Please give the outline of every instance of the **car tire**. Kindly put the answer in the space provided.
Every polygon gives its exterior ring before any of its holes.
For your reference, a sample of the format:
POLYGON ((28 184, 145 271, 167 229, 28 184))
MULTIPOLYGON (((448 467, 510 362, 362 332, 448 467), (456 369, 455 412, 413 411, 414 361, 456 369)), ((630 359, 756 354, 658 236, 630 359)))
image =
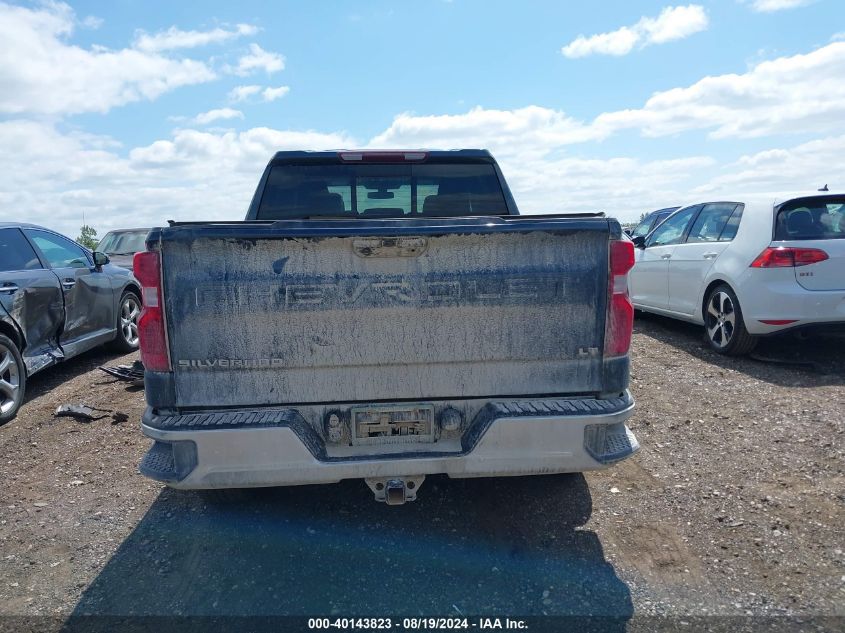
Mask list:
POLYGON ((26 380, 26 369, 17 346, 10 338, 0 334, 0 426, 6 423, 15 417, 24 399, 26 380))
POLYGON ((747 354, 756 346, 758 338, 749 334, 745 326, 741 308, 735 293, 728 285, 722 284, 712 289, 705 300, 703 315, 705 323, 705 337, 711 349, 723 355, 738 356, 747 354))
POLYGON ((137 294, 131 291, 125 291, 122 295, 118 305, 117 324, 117 331, 112 346, 115 350, 127 353, 137 350, 139 346, 138 337, 138 327, 137 323, 141 308, 141 302, 137 294))

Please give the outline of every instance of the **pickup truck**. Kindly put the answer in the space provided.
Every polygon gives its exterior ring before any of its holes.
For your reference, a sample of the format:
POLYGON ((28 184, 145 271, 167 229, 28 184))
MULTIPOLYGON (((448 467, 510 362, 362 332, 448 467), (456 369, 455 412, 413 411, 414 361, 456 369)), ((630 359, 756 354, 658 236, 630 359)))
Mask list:
POLYGON ((597 214, 521 216, 494 157, 484 150, 278 152, 266 167, 244 221, 175 223, 150 231, 144 252, 135 255, 134 270, 144 289, 139 331, 147 404, 141 430, 155 441, 140 465, 141 473, 180 489, 210 489, 330 483, 363 478, 378 500, 394 505, 414 500, 425 476, 486 477, 577 472, 606 467, 637 452, 638 442, 625 424, 635 405, 627 388, 633 309, 627 293, 627 274, 634 261, 633 247, 616 220, 597 214))

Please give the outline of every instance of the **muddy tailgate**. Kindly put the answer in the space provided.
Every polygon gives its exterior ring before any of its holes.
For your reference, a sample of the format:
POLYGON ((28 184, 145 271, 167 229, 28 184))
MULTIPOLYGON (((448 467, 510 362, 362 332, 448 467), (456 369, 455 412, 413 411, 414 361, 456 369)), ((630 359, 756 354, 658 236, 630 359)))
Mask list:
POLYGON ((602 219, 522 218, 423 221, 388 220, 180 226, 160 230, 164 303, 177 406, 228 406, 535 395, 602 392, 602 359, 607 281, 608 220, 602 219))

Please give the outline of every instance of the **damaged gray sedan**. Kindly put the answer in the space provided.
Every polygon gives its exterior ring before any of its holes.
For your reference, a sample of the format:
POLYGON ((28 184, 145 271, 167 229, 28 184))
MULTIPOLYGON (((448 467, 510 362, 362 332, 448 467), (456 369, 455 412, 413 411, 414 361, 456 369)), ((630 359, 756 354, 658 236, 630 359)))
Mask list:
POLYGON ((119 351, 130 352, 138 348, 137 320, 141 307, 139 284, 129 271, 111 264, 105 254, 88 250, 62 235, 38 226, 20 223, 0 223, 0 425, 12 419, 23 402, 27 377, 59 361, 73 357, 99 345, 109 343, 119 351))

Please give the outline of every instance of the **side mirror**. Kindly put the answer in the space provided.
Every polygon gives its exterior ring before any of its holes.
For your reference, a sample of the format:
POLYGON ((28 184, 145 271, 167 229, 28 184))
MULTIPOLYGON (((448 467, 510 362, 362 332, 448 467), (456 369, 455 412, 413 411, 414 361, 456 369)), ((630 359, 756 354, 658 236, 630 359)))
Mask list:
POLYGON ((101 267, 109 263, 110 261, 109 257, 104 253, 97 251, 93 251, 93 257, 94 263, 96 267, 101 267))
POLYGON ((645 237, 643 236, 637 236, 631 239, 635 247, 641 249, 645 249, 645 237))

